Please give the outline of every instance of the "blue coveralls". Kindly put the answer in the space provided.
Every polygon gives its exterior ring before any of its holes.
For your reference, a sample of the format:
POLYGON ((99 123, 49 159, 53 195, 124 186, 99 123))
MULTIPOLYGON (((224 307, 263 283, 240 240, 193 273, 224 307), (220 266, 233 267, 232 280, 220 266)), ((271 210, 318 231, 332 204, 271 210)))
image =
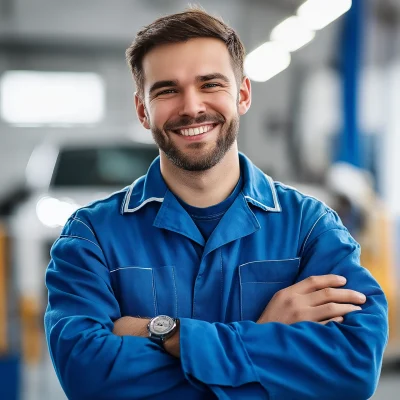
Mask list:
POLYGON ((208 399, 217 397, 221 399, 368 399, 376 388, 388 334, 386 299, 380 287, 368 271, 360 265, 360 248, 334 212, 323 203, 271 179, 240 153, 243 188, 206 243, 192 219, 166 185, 161 175, 159 157, 154 161, 147 174, 123 190, 80 209, 72 215, 52 249, 51 260, 46 275, 49 298, 45 319, 46 336, 56 372, 69 399, 208 399), (255 324, 273 294, 310 276, 330 273, 346 276, 347 287, 364 293, 368 298, 361 310, 346 314, 343 323, 330 322, 326 325, 310 322, 301 322, 290 325, 278 323, 255 324), (153 317, 160 313, 180 318, 180 359, 175 359, 147 338, 113 335, 113 322, 123 316, 153 317))

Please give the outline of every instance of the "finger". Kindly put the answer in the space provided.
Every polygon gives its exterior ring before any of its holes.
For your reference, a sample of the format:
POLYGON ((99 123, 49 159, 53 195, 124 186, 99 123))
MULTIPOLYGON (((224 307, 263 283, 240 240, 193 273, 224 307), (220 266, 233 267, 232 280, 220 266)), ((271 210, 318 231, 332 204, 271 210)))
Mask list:
POLYGON ((338 287, 342 286, 346 284, 346 278, 338 275, 330 274, 329 275, 311 276, 291 286, 291 290, 293 290, 299 294, 304 294, 311 293, 315 291, 330 287, 338 287))
POLYGON ((334 303, 349 303, 358 305, 359 304, 364 304, 366 300, 366 296, 359 292, 353 290, 347 289, 343 289, 328 287, 305 295, 303 300, 309 305, 313 307, 333 302, 334 303))
POLYGON ((342 323, 344 319, 343 317, 337 317, 333 318, 319 322, 321 324, 325 325, 330 322, 333 322, 342 323))
POLYGON ((350 304, 345 304, 330 303, 311 308, 309 311, 310 317, 312 321, 318 321, 316 322, 327 320, 329 319, 343 316, 351 312, 361 310, 361 307, 350 304))

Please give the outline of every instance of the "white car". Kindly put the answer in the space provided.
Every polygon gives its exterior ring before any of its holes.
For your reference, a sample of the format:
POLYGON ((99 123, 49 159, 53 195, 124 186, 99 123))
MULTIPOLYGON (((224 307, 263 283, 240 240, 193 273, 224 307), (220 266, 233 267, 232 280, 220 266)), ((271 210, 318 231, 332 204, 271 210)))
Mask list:
POLYGON ((20 298, 31 299, 43 310, 47 300, 44 282, 44 273, 49 261, 49 251, 69 216, 78 208, 90 202, 103 197, 130 184, 139 177, 145 174, 152 161, 157 157, 158 151, 155 145, 135 143, 129 140, 111 139, 77 140, 62 143, 44 143, 35 149, 29 161, 26 171, 26 179, 30 194, 26 200, 16 207, 10 219, 9 230, 12 240, 12 263, 14 267, 17 288, 20 298))

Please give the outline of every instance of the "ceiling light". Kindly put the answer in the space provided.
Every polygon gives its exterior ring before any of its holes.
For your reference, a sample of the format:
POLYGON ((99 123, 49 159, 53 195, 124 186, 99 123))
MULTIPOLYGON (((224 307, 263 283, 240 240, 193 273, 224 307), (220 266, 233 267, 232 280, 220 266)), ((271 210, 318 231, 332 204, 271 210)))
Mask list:
POLYGON ((288 51, 292 52, 298 50, 306 44, 310 42, 315 36, 315 32, 309 29, 305 23, 298 17, 294 16, 288 18, 282 22, 273 29, 271 33, 271 40, 275 41, 280 43, 286 47, 288 51))
POLYGON ((276 42, 266 42, 247 55, 244 65, 246 74, 251 80, 259 82, 265 82, 284 70, 290 65, 291 59, 290 54, 283 46, 276 42))
POLYGON ((32 71, 6 71, 0 79, 0 115, 7 122, 13 124, 39 124, 66 125, 70 124, 93 123, 99 122, 103 117, 105 105, 105 93, 103 81, 99 75, 91 73, 50 72, 32 71))
POLYGON ((323 28, 338 18, 349 10, 352 5, 352 0, 308 0, 300 6, 297 12, 298 17, 312 30, 318 30, 323 28))

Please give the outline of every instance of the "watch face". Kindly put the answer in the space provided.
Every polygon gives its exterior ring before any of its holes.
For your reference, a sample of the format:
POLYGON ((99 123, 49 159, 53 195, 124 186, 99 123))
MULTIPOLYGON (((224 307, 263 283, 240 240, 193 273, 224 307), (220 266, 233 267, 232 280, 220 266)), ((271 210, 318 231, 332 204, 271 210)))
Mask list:
POLYGON ((151 330, 156 334, 165 334, 172 330, 174 326, 174 321, 171 317, 165 316, 161 315, 163 316, 159 316, 153 320, 153 322, 151 326, 151 330))

